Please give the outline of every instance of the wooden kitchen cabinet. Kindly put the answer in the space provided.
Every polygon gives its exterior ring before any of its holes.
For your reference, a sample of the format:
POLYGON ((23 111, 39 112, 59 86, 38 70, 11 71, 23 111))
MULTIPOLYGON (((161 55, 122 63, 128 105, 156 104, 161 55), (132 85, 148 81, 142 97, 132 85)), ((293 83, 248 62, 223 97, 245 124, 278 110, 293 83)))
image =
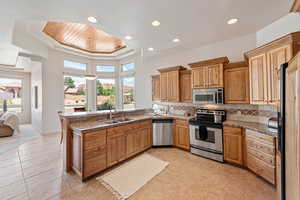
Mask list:
POLYGON ((110 130, 108 130, 107 143, 107 166, 111 166, 121 161, 126 159, 126 136, 124 132, 120 129, 116 132, 110 132, 110 130))
POLYGON ((296 33, 289 34, 272 42, 245 53, 245 57, 247 58, 249 64, 250 96, 250 104, 263 104, 278 105, 280 100, 280 79, 278 70, 281 64, 289 61, 300 49, 300 32, 294 32, 296 33))
POLYGON ((193 89, 214 88, 222 88, 224 87, 223 74, 223 67, 225 63, 226 65, 229 61, 227 57, 220 57, 222 58, 217 58, 213 59, 189 64, 192 69, 192 87, 193 89))
POLYGON ((160 76, 158 75, 154 76, 152 76, 152 99, 153 101, 157 101, 160 100, 161 96, 160 95, 160 76))
POLYGON ((188 121, 186 120, 175 120, 174 137, 173 135, 174 146, 187 150, 191 149, 190 148, 190 144, 189 129, 188 121))
POLYGON ((234 63, 230 63, 225 65, 224 68, 224 83, 225 103, 228 104, 249 104, 249 75, 248 66, 246 62, 236 62, 234 63))
POLYGON ((233 163, 238 165, 243 166, 243 133, 242 128, 238 128, 226 126, 224 126, 223 128, 224 136, 223 134, 224 142, 224 160, 228 162, 233 163))
POLYGON ((250 130, 246 129, 246 135, 245 137, 247 157, 247 168, 249 169, 269 182, 274 185, 275 185, 276 181, 276 177, 275 173, 276 171, 275 154, 276 150, 275 143, 275 138, 272 136, 262 134, 255 131, 250 130))
POLYGON ((181 66, 176 66, 178 67, 173 67, 161 69, 157 70, 160 72, 160 93, 161 97, 160 99, 161 101, 178 102, 180 101, 180 71, 185 69, 181 66))
POLYGON ((191 70, 183 70, 181 71, 180 72, 180 102, 192 102, 192 91, 191 74, 191 70))

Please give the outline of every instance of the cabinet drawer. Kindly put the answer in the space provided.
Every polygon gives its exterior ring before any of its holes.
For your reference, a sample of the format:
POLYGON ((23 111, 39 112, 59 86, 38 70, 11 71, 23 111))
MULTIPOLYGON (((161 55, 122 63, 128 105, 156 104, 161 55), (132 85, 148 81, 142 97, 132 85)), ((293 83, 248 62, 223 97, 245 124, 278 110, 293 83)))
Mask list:
POLYGON ((93 149, 100 146, 106 145, 106 130, 100 130, 102 131, 89 132, 84 134, 84 148, 82 149, 93 149))
POLYGON ((85 159, 84 166, 84 177, 87 177, 99 172, 105 169, 107 165, 106 162, 106 154, 103 155, 99 156, 98 156, 94 158, 86 160, 85 159))
POLYGON ((242 129, 240 128, 225 126, 223 128, 224 135, 229 135, 242 136, 242 129))
POLYGON ((273 184, 275 184, 275 168, 274 166, 270 166, 266 164, 262 161, 261 161, 250 154, 248 154, 247 157, 247 164, 248 168, 258 175, 262 177, 268 181, 269 182, 273 184))
POLYGON ((94 158, 100 156, 106 155, 106 151, 107 151, 106 145, 98 147, 92 149, 84 150, 84 159, 86 160, 94 158))
POLYGON ((275 157, 268 154, 267 154, 260 152, 254 150, 250 148, 248 148, 247 153, 250 154, 255 157, 261 160, 262 161, 266 162, 266 164, 273 166, 275 166, 275 157))
POLYGON ((275 146, 273 146, 261 143, 253 140, 249 138, 246 138, 247 150, 249 147, 257 151, 265 153, 270 155, 273 156, 275 155, 275 146))
POLYGON ((266 135, 264 135, 260 133, 250 130, 246 129, 246 137, 251 139, 251 138, 256 140, 257 139, 262 143, 268 144, 271 145, 275 145, 275 142, 274 137, 266 135))
POLYGON ((187 120, 177 120, 175 121, 176 125, 188 127, 189 125, 187 120))

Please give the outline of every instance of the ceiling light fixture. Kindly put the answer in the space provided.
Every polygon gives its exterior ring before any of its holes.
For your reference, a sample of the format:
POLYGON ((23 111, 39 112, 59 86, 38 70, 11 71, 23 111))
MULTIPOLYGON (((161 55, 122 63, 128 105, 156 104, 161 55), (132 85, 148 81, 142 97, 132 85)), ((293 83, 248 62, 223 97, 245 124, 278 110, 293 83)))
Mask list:
POLYGON ((152 22, 152 26, 156 27, 160 26, 160 22, 156 20, 152 22))
POLYGON ((149 47, 148 50, 149 51, 154 51, 154 48, 153 47, 149 47))
POLYGON ((97 19, 95 17, 91 16, 89 18, 88 16, 88 21, 92 23, 97 23, 97 19))
POLYGON ((132 36, 128 35, 126 36, 125 37, 126 40, 131 40, 132 38, 132 36))
POLYGON ((236 18, 234 18, 229 20, 228 19, 227 24, 232 25, 230 24, 234 24, 238 22, 238 19, 236 18))
POLYGON ((173 41, 175 43, 180 42, 180 39, 176 38, 174 38, 173 41))

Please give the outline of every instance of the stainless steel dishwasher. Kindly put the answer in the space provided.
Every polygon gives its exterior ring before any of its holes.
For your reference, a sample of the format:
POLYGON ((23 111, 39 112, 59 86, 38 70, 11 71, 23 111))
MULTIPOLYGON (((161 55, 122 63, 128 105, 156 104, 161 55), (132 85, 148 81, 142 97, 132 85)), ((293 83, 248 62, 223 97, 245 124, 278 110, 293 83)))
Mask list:
POLYGON ((153 126, 153 146, 169 146, 173 145, 173 120, 171 119, 154 119, 152 120, 153 126))

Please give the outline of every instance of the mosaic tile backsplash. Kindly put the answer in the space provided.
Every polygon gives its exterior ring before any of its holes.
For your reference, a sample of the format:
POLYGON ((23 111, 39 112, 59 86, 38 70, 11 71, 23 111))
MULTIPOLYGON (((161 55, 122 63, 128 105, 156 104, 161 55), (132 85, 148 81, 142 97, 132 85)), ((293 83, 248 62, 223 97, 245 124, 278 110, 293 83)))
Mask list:
POLYGON ((155 101, 157 102, 153 102, 152 106, 154 110, 159 110, 163 113, 169 110, 169 114, 180 115, 195 115, 195 111, 200 108, 209 109, 216 109, 225 110, 227 115, 227 120, 236 120, 250 122, 256 122, 260 123, 267 124, 269 118, 273 117, 277 117, 277 112, 276 107, 272 106, 252 105, 248 104, 246 105, 240 104, 236 105, 232 104, 205 105, 196 104, 190 103, 183 103, 163 102, 159 102, 155 101))

